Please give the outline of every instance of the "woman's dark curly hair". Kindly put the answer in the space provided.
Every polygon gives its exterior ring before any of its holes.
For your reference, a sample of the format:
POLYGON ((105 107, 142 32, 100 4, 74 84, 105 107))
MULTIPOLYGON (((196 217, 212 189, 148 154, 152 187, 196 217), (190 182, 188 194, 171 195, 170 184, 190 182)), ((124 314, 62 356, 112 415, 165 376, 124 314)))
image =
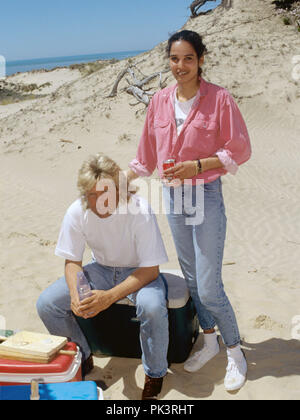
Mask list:
MULTIPOLYGON (((170 55, 171 48, 173 43, 178 41, 182 41, 182 40, 190 43, 193 47, 197 55, 198 59, 200 59, 207 51, 206 47, 203 43, 202 37, 196 32, 187 30, 183 30, 174 34, 169 38, 166 50, 168 58, 170 55)), ((199 76, 201 76, 202 72, 202 70, 199 66, 199 76)))

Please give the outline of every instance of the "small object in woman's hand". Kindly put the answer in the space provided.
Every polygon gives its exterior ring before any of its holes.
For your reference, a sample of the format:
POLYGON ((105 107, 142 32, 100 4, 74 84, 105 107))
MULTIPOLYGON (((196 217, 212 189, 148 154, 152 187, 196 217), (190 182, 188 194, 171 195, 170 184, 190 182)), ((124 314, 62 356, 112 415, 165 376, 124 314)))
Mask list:
MULTIPOLYGON (((171 168, 175 167, 176 161, 175 159, 171 158, 166 160, 163 162, 163 170, 165 171, 171 168)), ((168 181, 171 181, 173 178, 173 176, 168 176, 170 177, 166 177, 168 181)))

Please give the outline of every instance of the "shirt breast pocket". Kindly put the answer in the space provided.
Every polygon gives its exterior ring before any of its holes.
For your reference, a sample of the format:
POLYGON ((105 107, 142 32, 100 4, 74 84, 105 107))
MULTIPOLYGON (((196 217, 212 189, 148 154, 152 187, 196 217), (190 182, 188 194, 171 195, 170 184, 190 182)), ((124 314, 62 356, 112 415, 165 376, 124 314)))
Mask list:
POLYGON ((169 120, 155 119, 154 122, 154 129, 157 130, 166 128, 170 123, 170 121, 169 120))
POLYGON ((218 124, 216 121, 206 120, 196 120, 191 121, 190 130, 191 138, 193 145, 197 150, 200 153, 199 157, 209 157, 217 151, 217 142, 219 127, 218 129, 218 124))
POLYGON ((170 120, 156 119, 154 121, 154 130, 157 142, 158 145, 162 143, 162 142, 165 143, 166 139, 169 138, 170 134, 170 130, 171 124, 170 120))

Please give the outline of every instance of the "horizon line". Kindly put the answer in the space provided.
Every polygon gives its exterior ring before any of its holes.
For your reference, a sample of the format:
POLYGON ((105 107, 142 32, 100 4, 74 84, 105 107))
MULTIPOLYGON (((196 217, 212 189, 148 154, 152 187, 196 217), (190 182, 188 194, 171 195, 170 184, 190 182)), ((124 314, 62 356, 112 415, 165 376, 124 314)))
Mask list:
POLYGON ((6 60, 6 64, 13 63, 23 62, 27 61, 40 60, 57 59, 62 58, 73 58, 81 56, 83 57, 86 56, 93 56, 109 54, 123 53, 132 52, 141 52, 150 51, 147 49, 137 50, 133 49, 135 50, 127 50, 115 51, 103 52, 95 53, 81 54, 60 56, 40 57, 31 58, 17 59, 12 59, 6 60))

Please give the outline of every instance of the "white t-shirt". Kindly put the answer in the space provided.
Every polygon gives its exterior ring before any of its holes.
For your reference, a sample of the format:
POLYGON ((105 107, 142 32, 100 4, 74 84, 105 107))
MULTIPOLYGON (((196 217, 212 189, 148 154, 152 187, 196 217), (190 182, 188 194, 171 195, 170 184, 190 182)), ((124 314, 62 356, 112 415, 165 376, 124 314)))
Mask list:
POLYGON ((120 205, 112 215, 106 218, 101 218, 90 210, 83 210, 80 198, 76 200, 68 209, 63 221, 55 253, 56 255, 72 261, 82 261, 86 243, 91 248, 93 256, 96 260, 100 264, 112 267, 145 267, 156 266, 167 262, 168 259, 157 222, 156 217, 153 212, 147 201, 139 196, 133 195, 128 204, 120 205))
POLYGON ((175 117, 177 129, 177 135, 179 135, 181 131, 185 121, 191 109, 196 98, 196 96, 185 102, 180 102, 177 98, 177 90, 175 93, 175 117))

